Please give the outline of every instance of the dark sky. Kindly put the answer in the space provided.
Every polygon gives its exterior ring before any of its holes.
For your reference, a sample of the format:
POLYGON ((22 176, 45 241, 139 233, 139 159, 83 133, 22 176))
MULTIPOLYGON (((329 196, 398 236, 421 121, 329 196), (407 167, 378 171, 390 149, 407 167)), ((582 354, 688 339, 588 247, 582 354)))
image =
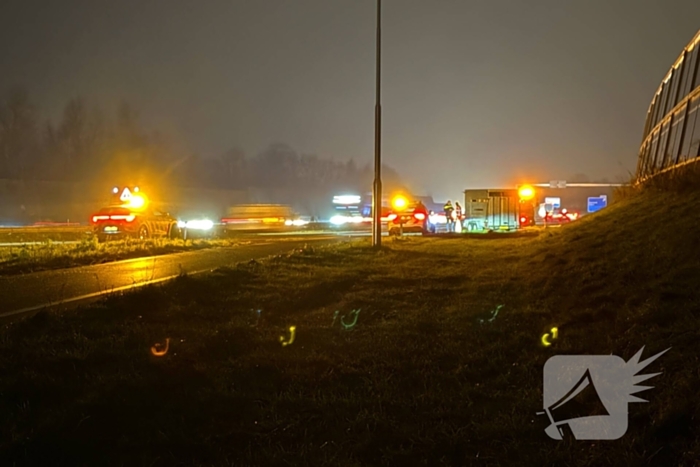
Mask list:
MULTIPOLYGON (((575 173, 612 179, 634 169, 647 107, 661 79, 682 49, 700 27, 700 0, 383 0, 383 160, 398 169, 418 191, 451 198, 467 187, 508 186, 528 177, 533 181, 565 179, 575 173)), ((26 85, 43 114, 57 119, 68 98, 79 96, 108 105, 123 98, 137 106, 148 125, 176 135, 192 151, 213 158, 234 145, 253 155, 272 142, 286 142, 299 152, 369 163, 373 156, 375 2, 371 0, 44 0, 5 0, 0 3, 0 91, 14 84, 26 85)))

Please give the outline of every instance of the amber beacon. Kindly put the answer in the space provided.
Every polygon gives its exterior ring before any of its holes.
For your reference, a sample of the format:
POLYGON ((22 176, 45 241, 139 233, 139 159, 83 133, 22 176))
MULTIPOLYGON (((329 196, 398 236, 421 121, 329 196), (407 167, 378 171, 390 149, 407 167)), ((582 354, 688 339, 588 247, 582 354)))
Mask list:
POLYGON ((697 161, 700 149, 700 30, 682 51, 665 76, 654 96, 647 114, 642 143, 640 150, 636 175, 637 181, 643 181, 660 173, 669 171, 697 161))

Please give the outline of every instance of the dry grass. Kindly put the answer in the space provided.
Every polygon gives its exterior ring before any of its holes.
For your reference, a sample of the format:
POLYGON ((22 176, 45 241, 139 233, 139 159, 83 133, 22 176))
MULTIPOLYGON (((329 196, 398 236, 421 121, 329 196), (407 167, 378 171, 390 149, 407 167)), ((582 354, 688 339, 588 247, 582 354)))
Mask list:
POLYGON ((147 256, 159 255, 208 248, 235 246, 240 241, 233 239, 204 239, 186 240, 152 239, 145 241, 130 239, 99 243, 95 237, 87 237, 76 243, 54 243, 50 239, 40 244, 30 244, 19 246, 0 247, 0 275, 7 275, 27 273, 43 270, 65 268, 147 256))

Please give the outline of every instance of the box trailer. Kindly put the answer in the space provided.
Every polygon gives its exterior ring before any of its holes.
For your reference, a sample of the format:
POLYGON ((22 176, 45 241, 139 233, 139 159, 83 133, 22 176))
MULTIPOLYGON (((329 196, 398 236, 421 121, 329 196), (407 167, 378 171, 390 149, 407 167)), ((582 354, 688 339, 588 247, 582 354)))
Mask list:
POLYGON ((477 190, 464 190, 465 198, 463 228, 468 231, 491 230, 514 230, 518 228, 520 203, 517 189, 481 189, 477 190))

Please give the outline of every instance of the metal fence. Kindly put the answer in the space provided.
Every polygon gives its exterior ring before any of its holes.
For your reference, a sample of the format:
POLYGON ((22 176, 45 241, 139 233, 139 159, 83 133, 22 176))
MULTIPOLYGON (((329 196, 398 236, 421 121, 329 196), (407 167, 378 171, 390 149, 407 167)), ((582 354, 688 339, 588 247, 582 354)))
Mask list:
POLYGON ((693 162, 697 160, 700 150, 700 31, 696 35, 683 50, 662 81, 648 109, 642 142, 639 154, 636 176, 638 183, 653 176, 693 162))

